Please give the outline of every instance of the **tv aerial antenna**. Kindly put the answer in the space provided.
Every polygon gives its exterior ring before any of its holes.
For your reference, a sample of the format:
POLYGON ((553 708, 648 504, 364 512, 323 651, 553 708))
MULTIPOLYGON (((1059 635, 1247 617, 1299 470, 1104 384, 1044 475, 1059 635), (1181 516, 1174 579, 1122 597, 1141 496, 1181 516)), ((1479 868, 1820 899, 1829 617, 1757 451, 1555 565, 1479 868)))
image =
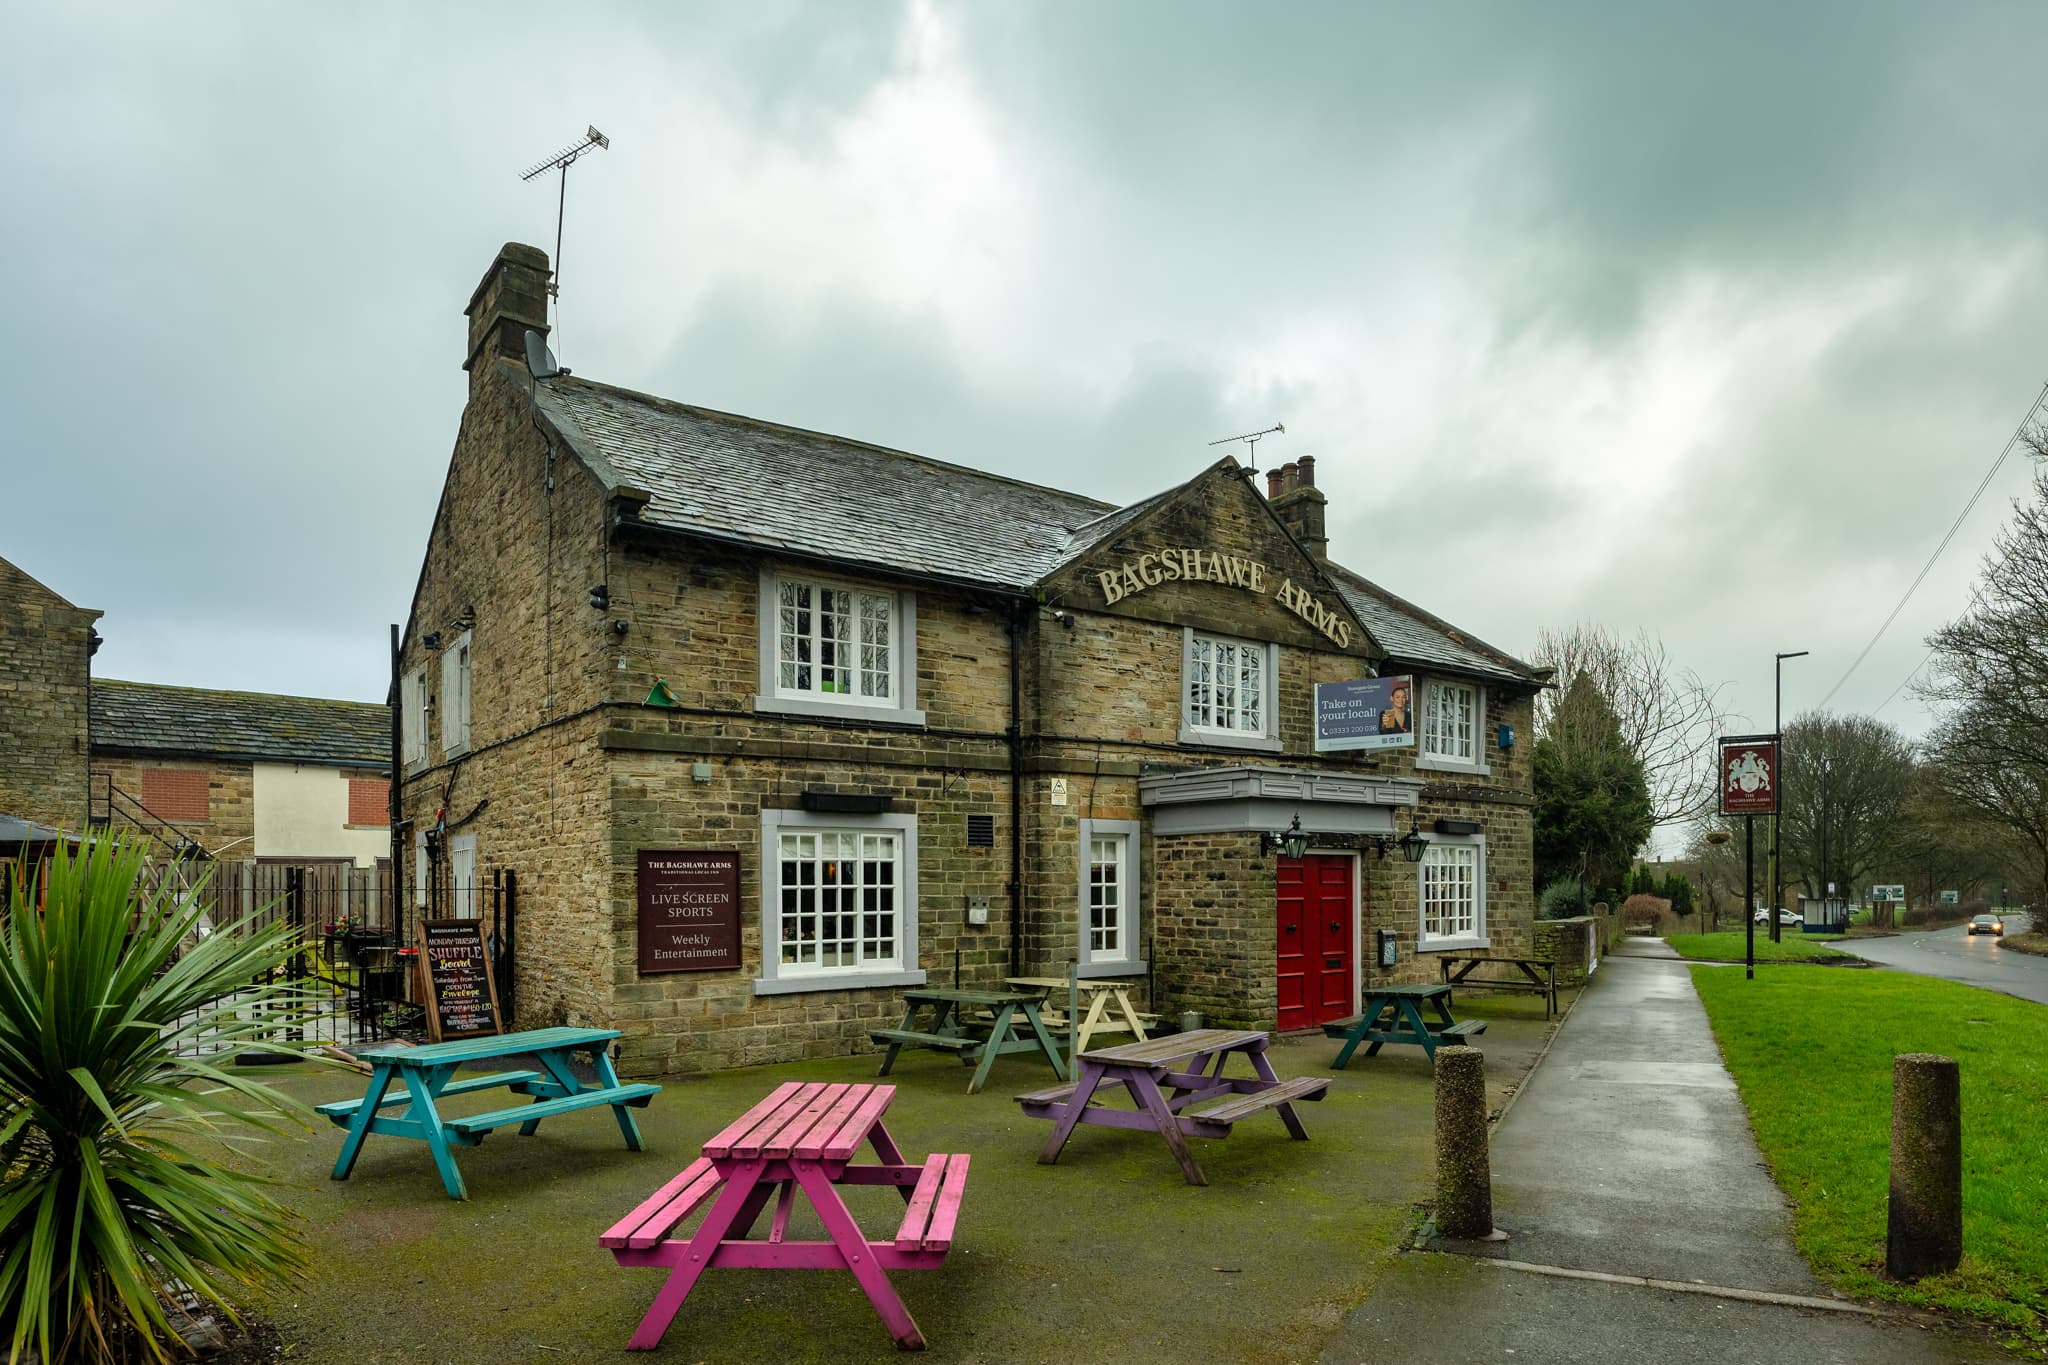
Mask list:
POLYGON ((1258 442, 1269 435, 1285 433, 1284 423, 1276 423, 1274 426, 1260 431, 1224 438, 1206 443, 1211 447, 1238 442, 1244 443, 1247 447, 1247 466, 1245 472, 1247 478, 1253 477, 1257 474, 1256 463, 1256 447, 1258 442))
POLYGON ((559 281, 561 265, 563 219, 565 210, 567 169, 577 160, 590 151, 610 148, 610 139, 590 125, 583 139, 529 168, 521 174, 522 181, 530 182, 552 170, 560 171, 556 248, 547 290, 559 313, 559 281))

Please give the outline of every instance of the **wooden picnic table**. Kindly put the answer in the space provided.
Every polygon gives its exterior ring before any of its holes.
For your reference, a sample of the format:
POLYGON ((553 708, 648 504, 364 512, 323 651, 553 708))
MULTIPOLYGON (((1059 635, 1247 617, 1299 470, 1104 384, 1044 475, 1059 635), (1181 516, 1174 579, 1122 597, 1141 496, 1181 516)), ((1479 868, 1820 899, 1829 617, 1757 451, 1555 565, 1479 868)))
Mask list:
POLYGON ((996 1056, 1013 1053, 1038 1053, 1046 1058, 1059 1078, 1067 1077, 1067 1068, 1039 1013, 1039 996, 1029 992, 998 992, 918 988, 905 991, 906 1011, 898 1028, 871 1030, 871 1040, 888 1046, 878 1074, 887 1076, 904 1046, 954 1052, 964 1064, 979 1063, 967 1089, 970 1094, 981 1091, 996 1056), (986 1020, 977 1017, 983 1010, 989 1014, 986 1020))
POLYGON ((599 1237, 621 1266, 664 1266, 671 1271, 628 1344, 631 1350, 653 1350, 705 1269, 715 1266, 761 1269, 839 1269, 852 1273, 900 1347, 920 1350, 925 1339, 885 1275, 888 1270, 937 1269, 950 1247, 967 1180, 968 1154, 932 1154, 919 1163, 907 1162, 882 1121, 897 1089, 892 1085, 787 1082, 706 1143, 701 1157, 599 1237), (861 1232, 839 1193, 843 1185, 892 1185, 905 1200, 904 1218, 892 1237, 872 1240, 861 1232), (827 1234, 827 1241, 790 1241, 785 1239, 797 1188, 805 1193, 827 1234), (771 1196, 776 1201, 766 1241, 747 1238, 771 1196), (672 1235, 682 1222, 707 1202, 709 1209, 693 1234, 672 1235), (876 1162, 856 1165, 852 1160, 864 1144, 872 1148, 876 1162))
POLYGON ((1276 1110, 1292 1138, 1305 1141, 1308 1135, 1293 1107, 1296 1100, 1321 1100, 1331 1084, 1327 1078, 1278 1079, 1267 1055, 1269 1035, 1260 1031, 1205 1029, 1080 1054, 1075 1082, 1015 1097, 1028 1116, 1054 1119, 1055 1126, 1039 1157, 1040 1164, 1054 1164, 1077 1124, 1157 1131, 1163 1137, 1191 1185, 1207 1184, 1187 1142, 1187 1137, 1226 1138, 1236 1121, 1266 1109, 1276 1110), (1097 1101, 1104 1082, 1123 1086, 1135 1108, 1113 1108, 1097 1101), (1226 1063, 1240 1055, 1251 1065, 1253 1076, 1224 1076, 1226 1063), (1220 1099, 1224 1102, 1197 1113, 1192 1107, 1220 1099))
POLYGON ((1079 1021, 1069 1018, 1064 1022, 1073 1029, 1076 1052, 1087 1052, 1093 1036, 1098 1033, 1131 1033, 1136 1041, 1148 1041, 1145 1022, 1130 1000, 1130 978, 1078 978, 1070 982, 1067 978, 1027 976, 1007 978, 1005 983, 1020 990, 1037 992, 1042 1006, 1057 991, 1065 991, 1071 986, 1087 999, 1085 1017, 1079 1021))
POLYGON ((1370 986, 1366 989, 1364 1007, 1359 1015, 1322 1026, 1326 1035, 1346 1040, 1332 1063, 1333 1070, 1344 1068, 1361 1041, 1369 1044, 1365 1055, 1373 1057, 1386 1042, 1417 1044, 1433 1062, 1435 1050, 1442 1042, 1465 1043, 1487 1029, 1485 1020, 1456 1021, 1447 1004, 1453 987, 1444 983, 1370 986), (1426 1004, 1432 1006, 1437 1018, 1425 1020, 1421 1007, 1426 1004))
POLYGON ((317 1111, 348 1131, 331 1176, 346 1181, 370 1132, 426 1141, 451 1199, 466 1199, 466 1189, 452 1152, 453 1146, 476 1146, 494 1128, 518 1123, 521 1136, 532 1136, 543 1118, 588 1108, 610 1106, 630 1151, 642 1150, 641 1136, 630 1107, 645 1107, 660 1085, 620 1083, 606 1046, 621 1035, 617 1030, 561 1027, 463 1039, 418 1047, 392 1046, 364 1050, 357 1057, 373 1067, 364 1098, 319 1105, 317 1111), (531 1098, 530 1102, 475 1115, 443 1116, 438 1107, 442 1098, 499 1088, 531 1098), (459 1066, 531 1054, 537 1068, 457 1076, 459 1066), (569 1058, 579 1051, 593 1055, 598 1084, 588 1087, 575 1076, 569 1058))
POLYGON ((1557 1006, 1555 960, 1496 956, 1440 955, 1437 959, 1443 982, 1455 988, 1459 985, 1538 994, 1545 1000, 1547 1019, 1555 1014, 1557 1006), (1499 964, 1516 968, 1520 975, 1511 977, 1489 976, 1473 977, 1473 972, 1484 964, 1499 964))

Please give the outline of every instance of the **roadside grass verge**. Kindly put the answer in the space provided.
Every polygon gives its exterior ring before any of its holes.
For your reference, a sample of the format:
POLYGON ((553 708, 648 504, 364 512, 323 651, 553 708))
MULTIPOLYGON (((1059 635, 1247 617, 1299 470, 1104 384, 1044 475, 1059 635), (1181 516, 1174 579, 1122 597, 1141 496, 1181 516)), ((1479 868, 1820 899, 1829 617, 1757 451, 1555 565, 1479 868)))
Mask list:
MULTIPOLYGON (((1756 961, 1807 962, 1850 957, 1826 945, 1840 939, 1833 935, 1807 935, 1789 931, 1779 943, 1769 940, 1767 927, 1759 926, 1756 938, 1756 961)), ((1745 933, 1739 931, 1667 935, 1665 941, 1684 958, 1699 961, 1741 962, 1745 957, 1745 933)))
POLYGON ((2038 956, 2048 956, 2048 933, 2035 931, 2024 934, 2003 936, 1999 941, 1999 947, 2038 956))
POLYGON ((1846 1293, 1964 1314, 1999 1324, 2037 1344, 2048 1343, 2048 1165, 2043 1159, 2042 1116, 2048 1109, 2048 1007, 1952 982, 1887 971, 1775 973, 1750 981, 1726 967, 1699 967, 1692 973, 1728 1067, 1734 1075, 1772 1174, 1794 1204, 1795 1242, 1822 1278, 1846 1293), (1904 1286, 1884 1278, 1892 1057, 1903 1052, 1931 1052, 1958 1059, 1963 1107, 1964 1257, 1958 1271, 1904 1286))

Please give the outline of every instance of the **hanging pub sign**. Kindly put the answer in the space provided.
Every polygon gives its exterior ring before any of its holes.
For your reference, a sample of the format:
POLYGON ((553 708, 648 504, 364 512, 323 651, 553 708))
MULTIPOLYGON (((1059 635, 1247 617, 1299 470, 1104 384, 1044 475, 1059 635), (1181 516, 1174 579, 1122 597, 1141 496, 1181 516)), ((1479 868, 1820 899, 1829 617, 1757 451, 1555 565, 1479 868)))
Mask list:
POLYGON ((1322 752, 1373 750, 1414 744, 1413 677, 1402 675, 1316 684, 1314 690, 1315 710, 1315 751, 1322 752))
POLYGON ((1725 816, 1773 815, 1777 814, 1780 771, 1778 736, 1773 735, 1722 737, 1719 741, 1719 813, 1725 816))
POLYGON ((641 850, 638 856, 638 971, 643 975, 706 970, 728 970, 740 968, 739 852, 730 850, 641 850))
POLYGON ((419 971, 430 1041, 498 1034, 503 1031, 492 966, 484 938, 483 921, 477 917, 419 921, 419 971))

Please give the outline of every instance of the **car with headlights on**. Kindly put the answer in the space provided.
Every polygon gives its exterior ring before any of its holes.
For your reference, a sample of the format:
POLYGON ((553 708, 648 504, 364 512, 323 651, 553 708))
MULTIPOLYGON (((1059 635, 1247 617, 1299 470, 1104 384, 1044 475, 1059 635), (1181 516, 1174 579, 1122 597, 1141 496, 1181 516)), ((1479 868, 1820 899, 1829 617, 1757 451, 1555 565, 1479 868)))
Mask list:
POLYGON ((1968 924, 1968 932, 1971 937, 1981 933, 1999 937, 2004 935, 2004 926, 2002 920, 1997 916, 1988 913, 1975 916, 1968 924))

